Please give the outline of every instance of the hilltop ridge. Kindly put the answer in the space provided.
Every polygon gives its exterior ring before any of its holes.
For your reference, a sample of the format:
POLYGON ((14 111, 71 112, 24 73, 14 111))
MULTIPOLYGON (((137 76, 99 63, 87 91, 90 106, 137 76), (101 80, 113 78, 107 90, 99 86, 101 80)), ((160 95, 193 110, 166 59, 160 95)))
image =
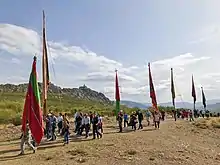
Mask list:
MULTIPOLYGON (((57 94, 66 95, 75 98, 90 101, 96 101, 108 104, 110 104, 112 103, 109 98, 108 98, 102 93, 91 89, 85 85, 81 86, 78 88, 62 88, 51 83, 49 86, 48 93, 51 94, 57 94)), ((22 84, 17 84, 19 85, 11 84, 1 84, 0 87, 0 92, 3 93, 25 93, 27 89, 28 84, 26 83, 22 84)), ((39 84, 40 92, 42 88, 42 83, 38 83, 39 84)))

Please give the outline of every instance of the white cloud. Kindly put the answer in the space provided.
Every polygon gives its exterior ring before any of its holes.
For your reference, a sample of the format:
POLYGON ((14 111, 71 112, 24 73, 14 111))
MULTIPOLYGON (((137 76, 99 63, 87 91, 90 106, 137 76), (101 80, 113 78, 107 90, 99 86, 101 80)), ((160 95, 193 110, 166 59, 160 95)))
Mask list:
MULTIPOLYGON (((60 42, 48 41, 50 62, 54 61, 53 66, 56 71, 56 79, 51 72, 53 82, 58 85, 73 87, 81 85, 84 83, 96 90, 103 92, 112 99, 114 99, 114 82, 115 74, 114 70, 118 69, 119 80, 120 84, 122 99, 128 99, 136 101, 149 102, 148 70, 146 66, 137 64, 137 66, 132 65, 132 66, 113 60, 102 55, 99 55, 87 49, 85 50, 80 47, 60 42)), ((198 95, 200 98, 200 87, 203 86, 205 90, 209 90, 207 98, 213 98, 218 96, 215 91, 220 89, 220 82, 218 65, 217 65, 220 58, 215 54, 192 52, 194 53, 187 53, 170 57, 169 58, 151 62, 151 68, 158 102, 170 101, 170 67, 174 67, 174 77, 177 96, 182 95, 185 101, 191 101, 191 80, 192 72, 194 75, 195 83, 198 95)), ((19 58, 29 59, 30 62, 34 54, 41 55, 41 38, 39 34, 33 30, 9 24, 0 24, 0 51, 4 54, 6 52, 12 54, 14 58, 10 58, 11 62, 21 65, 25 62, 19 58)), ((13 83, 17 82, 26 81, 28 79, 22 78, 25 76, 17 72, 18 75, 5 75, 5 79, 13 83)), ((23 72, 27 72, 26 76, 30 73, 29 69, 23 72)), ((40 71, 41 67, 39 67, 39 77, 41 77, 40 71)), ((3 76, 0 82, 5 82, 3 76)), ((29 66, 32 64, 24 64, 29 66)), ((180 97, 176 99, 180 101, 180 97)), ((1 52, 0 57, 1 59, 2 54, 1 52)))
POLYGON ((11 62, 15 64, 20 64, 21 61, 20 60, 16 58, 12 58, 11 62))
POLYGON ((162 61, 157 61, 152 64, 157 65, 165 65, 171 67, 177 67, 184 66, 186 65, 195 63, 199 61, 204 60, 210 59, 210 57, 197 57, 199 58, 194 57, 191 53, 188 53, 181 55, 168 59, 160 60, 162 61))

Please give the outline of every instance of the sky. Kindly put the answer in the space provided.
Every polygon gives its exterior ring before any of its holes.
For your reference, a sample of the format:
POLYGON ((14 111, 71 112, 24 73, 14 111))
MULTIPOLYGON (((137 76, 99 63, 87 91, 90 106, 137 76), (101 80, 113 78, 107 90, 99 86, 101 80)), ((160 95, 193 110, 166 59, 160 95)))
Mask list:
POLYGON ((170 68, 173 66, 176 95, 176 101, 187 101, 192 102, 191 90, 192 74, 193 74, 196 88, 197 100, 201 102, 201 86, 203 86, 207 100, 219 98, 220 84, 220 70, 219 66, 220 58, 220 12, 219 8, 220 2, 217 0, 187 0, 183 1, 171 0, 140 0, 136 1, 132 0, 113 0, 109 1, 99 0, 88 1, 84 0, 67 0, 63 1, 57 0, 28 0, 16 1, 9 0, 0 2, 0 83, 13 83, 17 84, 21 83, 28 82, 33 56, 36 54, 38 58, 38 80, 41 81, 42 33, 42 10, 45 9, 46 19, 46 30, 50 68, 50 74, 52 83, 62 87, 78 87, 84 84, 97 91, 102 92, 111 99, 114 100, 115 91, 114 87, 115 79, 115 68, 118 72, 122 100, 128 100, 145 103, 150 102, 149 93, 149 84, 147 63, 151 62, 151 68, 157 99, 159 103, 171 101, 170 78, 170 68))

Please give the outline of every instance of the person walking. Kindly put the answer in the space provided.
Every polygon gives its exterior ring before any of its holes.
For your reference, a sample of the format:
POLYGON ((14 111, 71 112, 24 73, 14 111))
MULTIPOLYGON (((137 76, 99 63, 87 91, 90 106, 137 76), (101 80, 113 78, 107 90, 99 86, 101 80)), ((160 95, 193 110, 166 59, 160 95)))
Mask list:
POLYGON ((138 114, 138 119, 139 125, 138 130, 141 129, 143 129, 142 120, 143 122, 143 115, 141 111, 139 109, 137 116, 138 114))
POLYGON ((66 112, 63 119, 63 123, 64 137, 64 145, 69 144, 69 133, 70 135, 69 128, 69 122, 66 112))
POLYGON ((159 111, 155 111, 154 114, 154 121, 155 129, 159 128, 157 129, 159 129, 161 117, 161 115, 159 111))
POLYGON ((19 155, 23 155, 24 153, 26 143, 33 151, 34 154, 37 148, 33 146, 32 142, 32 138, 31 133, 29 128, 29 124, 27 123, 26 123, 26 130, 22 132, 21 143, 20 142, 21 151, 19 155))
POLYGON ((149 127, 150 124, 150 120, 151 114, 149 110, 147 108, 146 113, 146 119, 149 127))
POLYGON ((93 139, 96 139, 96 135, 98 139, 99 137, 102 138, 102 134, 98 131, 98 124, 99 120, 97 115, 95 113, 94 115, 92 124, 93 126, 93 139))
POLYGON ((119 126, 119 132, 122 132, 122 128, 123 116, 122 110, 120 110, 120 112, 118 114, 117 119, 119 126))
POLYGON ((124 127, 127 127, 128 126, 128 122, 129 118, 128 120, 128 115, 125 111, 124 114, 124 127))

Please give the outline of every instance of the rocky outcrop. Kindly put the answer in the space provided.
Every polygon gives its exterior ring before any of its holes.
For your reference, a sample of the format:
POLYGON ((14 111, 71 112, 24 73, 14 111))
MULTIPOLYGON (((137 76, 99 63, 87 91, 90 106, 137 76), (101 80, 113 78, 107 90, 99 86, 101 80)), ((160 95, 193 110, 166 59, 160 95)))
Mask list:
MULTIPOLYGON (((50 84, 48 91, 48 93, 52 93, 57 94, 67 95, 74 98, 86 100, 92 101, 96 101, 106 103, 111 104, 111 102, 104 94, 93 90, 89 88, 85 85, 78 88, 62 88, 57 86, 53 84, 50 84)), ((26 92, 28 84, 21 84, 17 85, 11 84, 1 84, 0 87, 0 92, 20 93, 22 93, 26 92)), ((39 83, 39 87, 41 91, 42 83, 39 83)))

